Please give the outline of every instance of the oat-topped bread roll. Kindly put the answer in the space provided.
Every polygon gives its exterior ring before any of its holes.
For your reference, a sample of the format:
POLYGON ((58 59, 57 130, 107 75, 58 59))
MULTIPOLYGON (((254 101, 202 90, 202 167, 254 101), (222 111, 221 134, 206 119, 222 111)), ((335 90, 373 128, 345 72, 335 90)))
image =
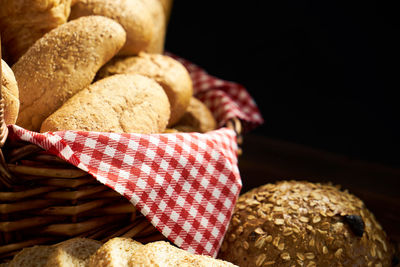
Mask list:
POLYGON ((156 133, 162 133, 165 129, 169 118, 170 108, 168 99, 164 91, 159 84, 147 77, 135 74, 123 74, 112 76, 98 81, 78 93, 70 99, 59 109, 44 121, 41 128, 41 132, 67 130, 76 130, 106 132, 127 133, 141 133, 145 134, 156 133))
POLYGON ((46 33, 62 24, 66 22, 70 12, 70 8, 71 0, 0 0, 0 29, 2 40, 2 44, 8 57, 7 60, 11 64, 17 61, 28 49, 31 46, 46 33))
POLYGON ((217 124, 211 112, 206 105, 199 100, 192 96, 189 106, 184 114, 178 123, 174 127, 176 130, 184 132, 197 132, 204 133, 216 129, 217 124))
POLYGON ((130 259, 127 266, 131 267, 142 266, 187 266, 191 266, 206 267, 211 266, 215 267, 236 266, 232 264, 221 260, 214 259, 210 257, 203 255, 195 255, 173 246, 166 242, 162 241, 157 242, 149 243, 137 249, 130 259))
POLYGON ((36 42, 20 59, 12 68, 19 86, 21 106, 17 124, 29 130, 38 131, 43 120, 55 111, 67 100, 76 93, 90 84, 99 68, 116 54, 125 42, 126 36, 124 29, 116 21, 100 16, 87 16, 64 24, 48 33, 36 42))
POLYGON ((126 42, 122 49, 119 51, 119 55, 137 55, 140 51, 144 51, 149 45, 152 40, 155 33, 155 30, 152 16, 146 5, 143 4, 141 0, 78 0, 71 10, 70 21, 79 17, 91 15, 101 15, 113 19, 122 25, 127 34, 126 42))
POLYGON ((170 57, 163 55, 156 54, 140 53, 138 57, 116 58, 103 67, 99 72, 98 77, 105 77, 116 74, 127 73, 137 73, 151 78, 157 81, 163 88, 168 96, 171 106, 171 117, 168 125, 173 125, 180 119, 188 107, 193 91, 192 82, 189 74, 186 69, 182 64, 170 57))
POLYGON ((84 267, 88 265, 89 259, 91 255, 92 255, 101 247, 102 243, 98 241, 92 239, 82 238, 74 238, 60 243, 54 246, 54 250, 52 252, 48 257, 48 259, 44 267, 84 267))
POLYGON ((391 266, 394 250, 388 241, 385 233, 371 212, 367 210, 363 202, 355 196, 329 185, 325 185, 302 182, 291 181, 264 185, 246 193, 239 198, 227 233, 219 254, 220 258, 230 261, 243 267, 248 266, 379 266, 391 266))
POLYGON ((142 244, 129 238, 120 237, 116 237, 109 240, 103 245, 91 256, 89 260, 88 267, 122 267, 127 266, 128 262, 130 258, 136 251, 139 247, 143 246, 142 244))
POLYGON ((4 98, 5 106, 5 111, 4 115, 6 124, 15 124, 18 116, 20 102, 19 101, 19 91, 18 86, 13 73, 8 64, 1 59, 2 69, 1 81, 2 91, 2 97, 4 98))
POLYGON ((145 50, 145 52, 162 54, 164 51, 164 47, 166 31, 166 19, 163 7, 160 0, 139 0, 147 7, 151 14, 153 19, 154 29, 154 35, 152 40, 149 45, 145 50))

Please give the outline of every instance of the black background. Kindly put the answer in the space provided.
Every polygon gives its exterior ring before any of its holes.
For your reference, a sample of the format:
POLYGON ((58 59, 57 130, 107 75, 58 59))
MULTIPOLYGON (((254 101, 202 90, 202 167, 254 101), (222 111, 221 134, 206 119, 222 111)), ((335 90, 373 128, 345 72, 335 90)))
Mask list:
POLYGON ((396 22, 396 9, 383 1, 307 1, 303 0, 283 1, 197 1, 175 0, 167 35, 166 50, 186 58, 203 67, 211 74, 227 80, 235 81, 244 85, 257 101, 266 123, 253 133, 322 149, 356 158, 400 167, 399 99, 396 92, 399 88, 399 44, 397 37, 399 28, 396 22))

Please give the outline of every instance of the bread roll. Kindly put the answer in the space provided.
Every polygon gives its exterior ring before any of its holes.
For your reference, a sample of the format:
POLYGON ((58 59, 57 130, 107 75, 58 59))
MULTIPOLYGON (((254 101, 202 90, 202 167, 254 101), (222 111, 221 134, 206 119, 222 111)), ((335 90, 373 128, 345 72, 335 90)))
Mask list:
POLYGON ((163 7, 167 23, 169 20, 169 19, 172 9, 173 4, 173 0, 159 0, 161 3, 163 7))
POLYGON ((124 75, 115 75, 96 82, 80 92, 67 101, 64 105, 44 121, 41 128, 41 132, 65 130, 75 130, 126 133, 162 133, 165 129, 169 118, 170 110, 168 99, 162 88, 154 81, 144 76, 133 74, 126 74, 124 75))
POLYGON ((163 241, 149 243, 137 249, 130 259, 128 263, 128 267, 143 266, 196 266, 200 267, 202 266, 206 267, 211 266, 215 267, 234 266, 233 264, 219 260, 214 259, 210 257, 202 255, 195 255, 173 246, 168 243, 163 241))
POLYGON ((38 131, 43 120, 55 111, 67 100, 76 93, 90 84, 99 68, 116 54, 125 42, 126 36, 125 31, 116 21, 100 16, 87 16, 67 23, 53 30, 37 41, 20 59, 12 68, 19 86, 21 106, 17 124, 29 130, 38 131))
POLYGON ((265 185, 254 189, 239 197, 232 219, 220 251, 219 257, 232 262, 243 267, 251 266, 391 266, 393 249, 380 225, 366 208, 363 202, 355 196, 331 186, 304 182, 291 181, 265 185))
POLYGON ((122 49, 119 51, 119 55, 136 55, 141 51, 145 50, 149 45, 153 38, 155 29, 154 26, 153 19, 147 7, 139 0, 78 0, 71 10, 71 14, 69 20, 72 20, 83 16, 94 15, 101 15, 113 19, 122 25, 127 34, 126 42, 122 49))
POLYGON ((183 116, 178 123, 174 128, 179 131, 186 132, 199 132, 203 133, 217 129, 216 128, 217 124, 210 110, 199 100, 192 96, 189 106, 183 116))
POLYGON ((161 4, 160 0, 140 0, 147 7, 151 14, 153 19, 154 29, 155 34, 149 45, 145 50, 145 52, 162 54, 164 51, 164 47, 166 31, 166 19, 162 4, 161 4))
POLYGON ((2 39, 2 44, 8 57, 7 59, 8 63, 12 64, 18 60, 34 43, 46 33, 60 25, 65 23, 70 13, 70 6, 71 0, 17 0, 0 0, 0 31, 2 39))
POLYGON ((171 116, 168 125, 173 125, 181 118, 188 106, 193 93, 192 82, 189 74, 183 65, 170 57, 157 54, 140 53, 138 57, 119 58, 113 60, 99 71, 98 77, 106 77, 110 75, 125 73, 135 73, 147 76, 157 81, 164 89, 169 99, 171 106, 171 116))
POLYGON ((135 241, 130 238, 117 237, 109 240, 96 251, 96 253, 91 256, 89 260, 88 267, 121 267, 126 266, 130 258, 136 251, 139 247, 144 246, 140 243, 135 241))
POLYGON ((55 245, 54 251, 50 254, 46 263, 45 267, 74 267, 87 266, 90 256, 92 255, 101 247, 102 243, 98 241, 90 239, 84 238, 73 238, 55 245))
POLYGON ((5 107, 5 112, 4 116, 6 124, 15 124, 18 116, 20 102, 19 101, 19 92, 17 83, 14 75, 12 71, 7 64, 7 63, 1 60, 2 80, 1 78, 2 94, 3 99, 4 97, 5 107))

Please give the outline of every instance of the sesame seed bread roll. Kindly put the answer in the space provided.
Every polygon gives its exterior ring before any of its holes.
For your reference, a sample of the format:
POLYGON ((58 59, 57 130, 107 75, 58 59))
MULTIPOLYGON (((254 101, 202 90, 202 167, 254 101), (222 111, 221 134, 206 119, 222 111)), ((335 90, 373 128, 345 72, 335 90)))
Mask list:
POLYGON ((75 130, 124 133, 140 133, 144 134, 157 133, 161 133, 165 130, 170 114, 170 108, 168 99, 163 89, 154 81, 144 76, 133 74, 122 74, 112 76, 98 81, 78 93, 70 99, 59 109, 44 121, 41 128, 41 132, 67 130, 75 130))
POLYGON ((19 93, 18 86, 13 73, 8 64, 1 59, 2 69, 1 81, 2 91, 2 96, 4 99, 5 105, 4 116, 6 124, 15 124, 18 116, 20 103, 19 100, 19 93))
POLYGON ((182 132, 198 132, 203 133, 217 129, 216 128, 217 124, 211 112, 206 105, 199 100, 192 96, 189 106, 177 125, 174 126, 174 130, 175 129, 182 132))
POLYGON ((145 50, 145 52, 152 53, 162 54, 164 51, 164 47, 166 32, 166 16, 162 5, 160 0, 140 0, 148 9, 153 19, 154 29, 154 35, 149 45, 145 50))
POLYGON ((12 68, 20 90, 20 113, 16 124, 30 130, 38 131, 44 119, 54 112, 67 100, 76 93, 89 85, 92 81, 96 73, 102 65, 114 56, 125 43, 126 35, 124 30, 116 21, 100 16, 87 16, 64 24, 48 33, 36 42, 20 59, 12 68))
POLYGON ((137 57, 119 58, 113 60, 99 71, 98 77, 105 77, 116 74, 129 73, 135 73, 143 75, 153 79, 161 85, 165 91, 169 99, 171 107, 171 113, 170 120, 168 124, 169 126, 174 124, 182 117, 190 103, 190 99, 193 93, 192 81, 188 72, 184 66, 179 62, 168 56, 156 54, 150 54, 142 52, 137 57))
POLYGON ((391 266, 394 250, 385 233, 373 215, 365 206, 361 200, 345 191, 340 191, 337 187, 315 183, 292 181, 284 181, 258 187, 240 196, 235 207, 234 213, 218 257, 243 267, 250 266, 364 266, 391 266))
POLYGON ((0 0, 0 31, 2 38, 2 43, 5 53, 8 56, 7 61, 10 65, 15 62, 40 38, 46 33, 55 28, 65 23, 70 13, 70 8, 71 0, 17 0, 0 0))
POLYGON ((118 53, 120 55, 136 55, 141 51, 148 47, 154 35, 154 29, 153 19, 147 7, 139 0, 78 0, 71 10, 71 14, 68 20, 72 20, 83 16, 94 15, 101 15, 112 19, 120 23, 125 30, 127 35, 126 43, 118 53))

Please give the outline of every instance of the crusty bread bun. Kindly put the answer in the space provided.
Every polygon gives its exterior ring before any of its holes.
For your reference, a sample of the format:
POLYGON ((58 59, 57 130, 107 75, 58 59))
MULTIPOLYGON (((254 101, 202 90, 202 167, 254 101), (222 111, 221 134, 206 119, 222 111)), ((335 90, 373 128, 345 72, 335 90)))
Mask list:
POLYGON ((34 247, 25 248, 15 255, 11 261, 9 262, 7 266, 12 267, 42 267, 46 265, 50 255, 54 252, 55 248, 55 247, 51 246, 32 246, 34 247))
POLYGON ((127 266, 128 262, 130 258, 136 251, 139 247, 143 246, 142 244, 129 238, 120 237, 116 237, 109 240, 103 245, 91 256, 89 260, 88 267, 120 267, 127 266))
POLYGON ((48 33, 36 42, 19 60, 12 68, 20 90, 20 113, 18 117, 17 124, 29 130, 38 131, 43 120, 56 110, 70 97, 90 84, 99 68, 116 54, 123 45, 126 38, 125 31, 116 21, 100 16, 87 16, 64 24, 48 33))
POLYGON ((199 100, 192 96, 189 106, 184 114, 178 123, 173 128, 177 130, 183 132, 198 132, 203 133, 217 129, 216 128, 217 124, 211 112, 206 105, 199 100))
POLYGON ((19 100, 19 93, 18 86, 13 73, 8 64, 1 59, 1 65, 2 74, 1 76, 2 96, 4 99, 5 105, 4 116, 6 124, 15 124, 18 116, 20 103, 19 100))
POLYGON ((129 133, 141 133, 145 134, 156 133, 162 133, 165 129, 169 119, 170 109, 168 98, 161 86, 151 79, 141 75, 135 74, 123 74, 112 76, 98 81, 75 95, 70 99, 59 109, 44 121, 41 128, 41 132, 67 130, 76 130, 106 132, 129 133))
POLYGON ((248 192, 240 197, 235 208, 234 214, 220 251, 219 257, 243 267, 248 266, 391 266, 392 257, 394 251, 381 227, 374 217, 372 213, 368 211, 362 201, 353 195, 339 190, 334 186, 291 181, 264 185, 248 192))
POLYGON ((73 238, 55 245, 54 249, 48 257, 48 259, 44 267, 83 267, 87 266, 90 256, 92 255, 101 247, 102 243, 98 241, 92 239, 82 238, 73 238))
POLYGON ((198 267, 202 266, 206 267, 211 266, 215 267, 232 266, 236 266, 231 263, 219 260, 214 259, 210 257, 202 255, 195 255, 173 246, 166 242, 162 241, 157 242, 149 243, 137 249, 128 262, 128 267, 145 266, 198 266, 198 267))
POLYGON ((166 20, 164 10, 160 0, 139 0, 145 5, 146 5, 151 14, 153 19, 154 29, 154 35, 152 40, 149 45, 145 50, 145 52, 152 53, 162 54, 164 51, 164 47, 166 32, 166 20))
POLYGON ((121 24, 127 33, 127 37, 125 45, 121 49, 118 54, 121 55, 137 55, 140 51, 144 51, 149 45, 153 38, 155 30, 152 16, 147 7, 143 4, 141 0, 78 0, 71 10, 71 14, 68 20, 72 20, 83 16, 94 15, 101 15, 112 19, 121 24))
POLYGON ((118 58, 114 59, 103 67, 98 73, 98 77, 105 77, 116 74, 129 73, 135 73, 143 75, 156 80, 164 89, 169 99, 171 107, 171 114, 168 126, 175 124, 182 116, 188 107, 193 91, 192 82, 189 74, 185 67, 179 62, 170 57, 164 55, 143 53, 143 52, 136 57, 118 58))
POLYGON ((49 0, 45 1, 41 0, 0 0, 0 31, 2 39, 2 45, 5 49, 5 53, 8 57, 7 60, 9 64, 13 64, 15 62, 40 38, 46 33, 64 23, 65 23, 70 13, 70 6, 71 0, 49 0))

